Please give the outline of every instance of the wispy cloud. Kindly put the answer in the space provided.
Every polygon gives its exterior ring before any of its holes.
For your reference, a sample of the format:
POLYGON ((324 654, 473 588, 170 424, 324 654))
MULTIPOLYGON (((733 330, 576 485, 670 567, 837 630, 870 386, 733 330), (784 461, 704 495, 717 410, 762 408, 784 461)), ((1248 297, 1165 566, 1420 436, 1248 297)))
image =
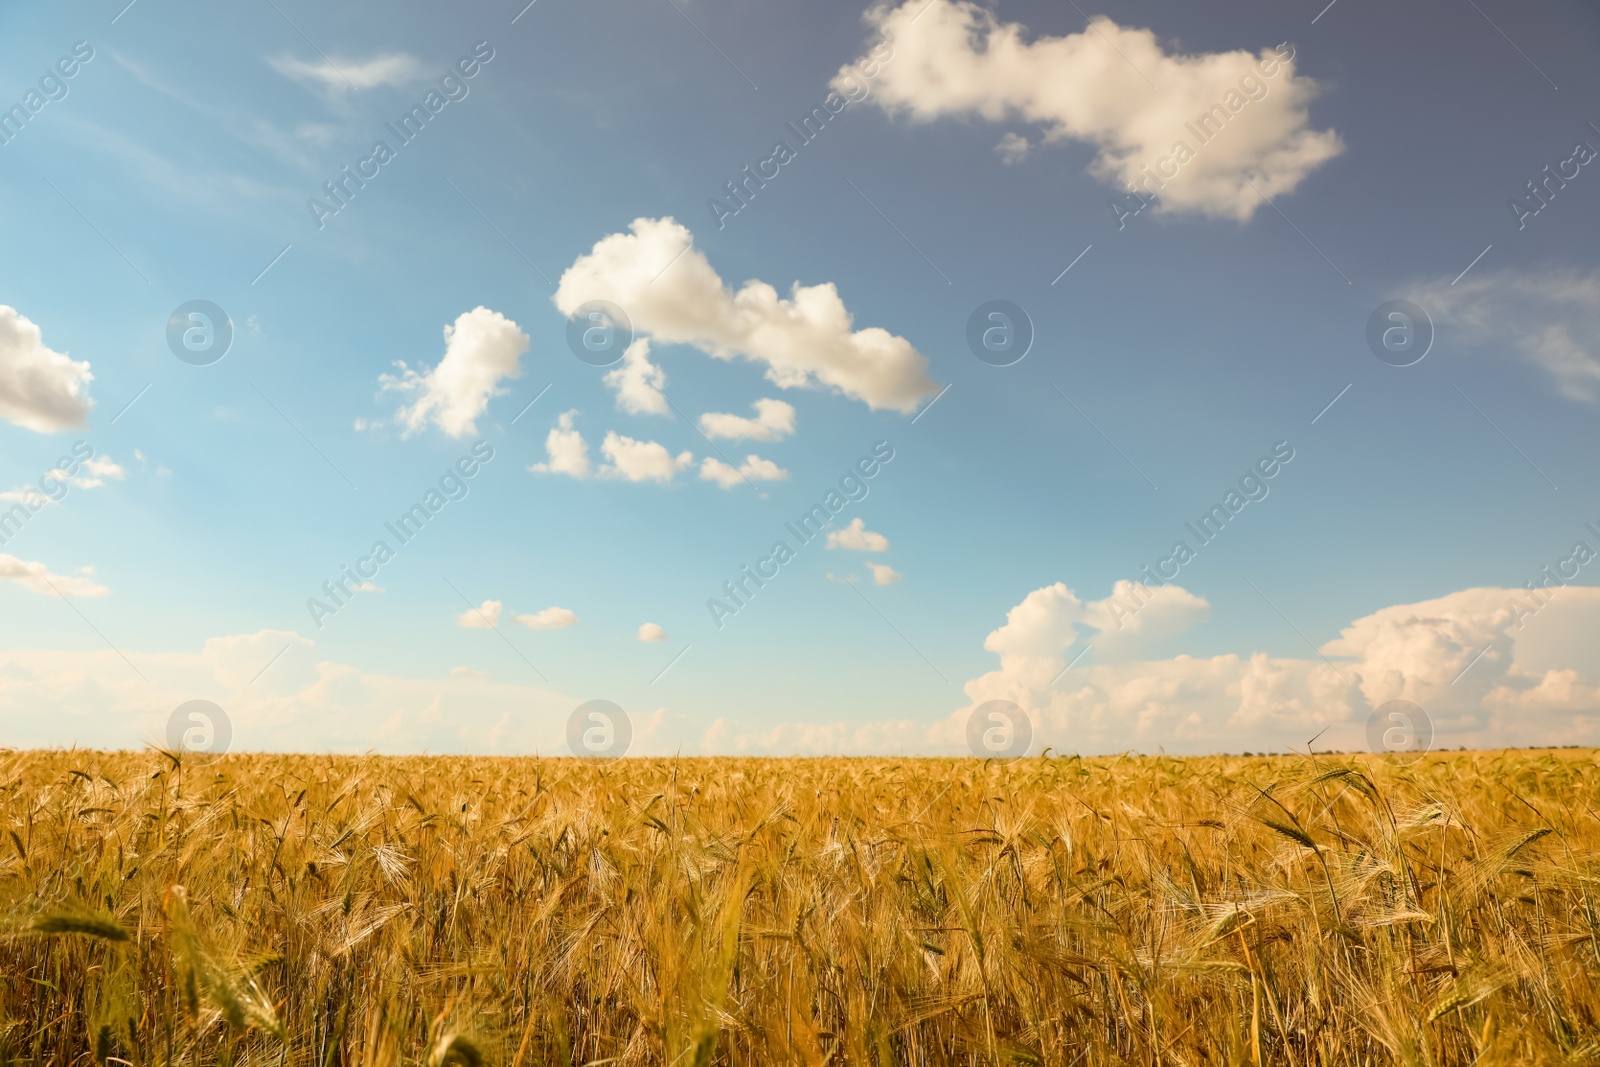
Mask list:
POLYGON ((1416 288, 1411 297, 1428 311, 1439 331, 1459 337, 1462 343, 1514 352, 1552 377, 1561 395, 1583 402, 1600 403, 1600 272, 1583 273, 1575 269, 1548 268, 1540 270, 1503 270, 1477 273, 1455 284, 1439 280, 1416 288))
POLYGON ((388 86, 400 86, 414 83, 425 78, 424 66, 417 58, 407 53, 382 53, 367 59, 319 57, 315 60, 304 60, 289 56, 269 57, 268 63, 275 71, 293 80, 339 91, 362 90, 388 86))
POLYGON ((10 581, 39 594, 50 596, 58 592, 65 595, 80 597, 102 597, 110 594, 110 589, 92 580, 92 568, 84 568, 81 576, 65 576, 51 573, 44 563, 24 560, 10 555, 0 554, 0 581, 10 581))

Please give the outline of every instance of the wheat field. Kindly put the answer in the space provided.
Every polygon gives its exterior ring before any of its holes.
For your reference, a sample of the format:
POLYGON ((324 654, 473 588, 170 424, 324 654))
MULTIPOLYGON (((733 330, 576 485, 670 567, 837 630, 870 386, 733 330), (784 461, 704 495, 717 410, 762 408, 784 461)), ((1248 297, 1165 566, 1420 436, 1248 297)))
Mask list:
POLYGON ((0 1061, 44 1065, 439 1065, 1076 1064, 1532 1064, 1600 1061, 1598 765, 1593 751, 1439 754, 1408 765, 1362 756, 964 760, 569 759, 232 755, 206 765, 166 753, 0 752, 0 907, 0 1061))

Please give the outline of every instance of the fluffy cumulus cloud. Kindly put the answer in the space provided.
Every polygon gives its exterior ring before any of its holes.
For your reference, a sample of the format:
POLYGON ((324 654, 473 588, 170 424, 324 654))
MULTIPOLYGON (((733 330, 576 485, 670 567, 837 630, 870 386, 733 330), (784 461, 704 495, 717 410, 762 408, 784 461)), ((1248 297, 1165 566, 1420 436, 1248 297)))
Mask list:
POLYGON ((275 71, 291 79, 323 88, 341 91, 405 85, 422 80, 427 73, 423 64, 415 57, 405 53, 382 53, 366 59, 342 58, 335 62, 326 56, 314 60, 305 60, 289 56, 272 57, 267 61, 275 71))
POLYGON ((693 465, 693 456, 688 450, 675 454, 658 442, 634 439, 608 430, 600 446, 600 452, 609 462, 594 466, 590 463, 589 447, 576 426, 577 411, 568 411, 559 416, 557 423, 547 434, 546 445, 547 461, 532 465, 529 469, 536 472, 562 474, 581 479, 592 476, 635 482, 672 482, 679 472, 693 465))
MULTIPOLYGON (((872 9, 866 17, 895 50, 877 78, 871 98, 880 107, 921 122, 950 118, 1038 124, 1045 141, 1079 140, 1097 149, 1090 172, 1122 190, 1137 187, 1159 195, 1159 209, 1248 221, 1266 198, 1292 192, 1311 172, 1343 150, 1337 133, 1312 129, 1307 107, 1318 91, 1314 81, 1295 73, 1292 49, 1185 54, 1168 51, 1151 30, 1122 26, 1100 15, 1078 34, 1030 37, 1027 29, 967 0, 909 0, 872 9)), ((1013 162, 1025 152, 1021 138, 1001 143, 1001 158, 1013 162)), ((834 82, 837 90, 854 76, 846 65, 834 82)))
POLYGON ((46 433, 85 426, 92 402, 89 397, 89 384, 93 378, 88 361, 76 361, 45 346, 40 327, 11 307, 0 304, 0 417, 29 430, 46 433))
MULTIPOLYGON (((544 630, 560 629, 576 625, 578 621, 576 614, 567 608, 551 607, 535 613, 513 615, 513 621, 528 628, 544 630)), ((504 611, 503 601, 491 599, 460 613, 456 620, 459 626, 470 629, 491 629, 498 626, 504 611)))
POLYGON ((736 291, 727 286, 702 253, 694 250, 691 231, 671 218, 638 218, 628 232, 606 236, 565 271, 553 299, 560 312, 572 317, 584 303, 604 298, 624 308, 634 329, 664 344, 687 344, 722 360, 742 359, 764 365, 767 379, 782 388, 829 388, 878 408, 909 412, 938 390, 927 374, 927 360, 905 339, 876 326, 854 330, 852 318, 832 282, 807 287, 796 283, 786 299, 772 285, 752 279, 736 291))
POLYGON ((1210 606, 1207 601, 1179 586, 1169 584, 1152 588, 1120 579, 1107 599, 1085 603, 1083 621, 1096 631, 1092 640, 1097 661, 1104 662, 1131 658, 1160 641, 1183 633, 1208 618, 1210 606))
POLYGON ((867 565, 872 575, 874 585, 885 586, 901 581, 903 576, 888 565, 870 562, 867 565))
POLYGON ((1061 654, 1078 641, 1079 633, 1075 625, 1083 620, 1083 602, 1063 583, 1058 582, 1031 592, 1007 613, 1006 623, 986 636, 983 647, 999 656, 1002 673, 1024 685, 1041 687, 1047 682, 1061 654))
POLYGON ((576 613, 569 609, 553 606, 534 613, 516 615, 515 620, 518 624, 532 629, 545 630, 562 629, 576 625, 579 621, 576 613))
POLYGON ((754 418, 725 413, 707 413, 700 416, 699 425, 702 433, 712 439, 775 441, 794 434, 796 409, 791 405, 778 399, 762 398, 753 403, 756 414, 754 418))
POLYGON ((379 377, 384 390, 415 396, 414 400, 400 409, 396 417, 408 437, 431 424, 456 439, 477 433, 476 420, 486 409, 490 398, 503 392, 499 382, 521 376, 520 360, 530 341, 515 323, 499 313, 480 306, 461 315, 443 330, 447 349, 439 364, 423 374, 399 361, 399 373, 379 377))
POLYGON ((1600 665, 1592 651, 1600 645, 1600 587, 1566 586, 1534 595, 1523 589, 1475 588, 1419 603, 1388 606, 1352 622, 1313 656, 1282 657, 1260 652, 1197 657, 1148 658, 1156 642, 1206 618, 1207 602, 1173 585, 1138 593, 1120 583, 1106 599, 1086 602, 1060 582, 1030 592, 983 643, 999 660, 998 667, 964 684, 967 704, 943 720, 780 725, 742 732, 726 721, 715 722, 702 739, 706 752, 965 752, 965 727, 973 707, 992 699, 1010 700, 1026 710, 1035 724, 1034 752, 1049 746, 1064 752, 1166 751, 1178 753, 1299 750, 1320 734, 1317 747, 1364 751, 1368 718, 1388 700, 1407 700, 1421 707, 1434 725, 1435 747, 1600 743, 1600 665))
POLYGON ((1141 644, 1205 617, 1205 601, 1173 585, 1150 591, 1173 590, 1162 598, 1131 602, 1121 582, 1105 600, 1085 602, 1061 582, 1035 590, 1008 612, 1005 623, 987 636, 983 647, 999 656, 999 668, 967 682, 964 691, 972 703, 929 732, 952 746, 959 744, 970 707, 998 698, 1019 704, 1033 716, 1038 746, 1052 745, 1063 751, 1113 751, 1126 748, 1206 751, 1231 747, 1257 749, 1305 741, 1320 728, 1319 716, 1331 708, 1341 720, 1349 716, 1354 687, 1321 661, 1276 660, 1263 654, 1105 663, 1097 653, 1102 645, 1126 657, 1141 644), (1143 633, 1126 631, 1149 611, 1161 621, 1140 623, 1143 633))
POLYGON ((601 451, 611 462, 601 467, 599 472, 602 477, 617 478, 632 482, 671 482, 679 472, 693 464, 693 456, 688 450, 674 455, 660 442, 638 440, 608 431, 601 445, 601 451))
POLYGON ((826 547, 830 549, 843 549, 868 552, 885 552, 890 550, 890 541, 883 534, 866 529, 862 518, 856 517, 843 529, 830 531, 827 536, 826 547))
POLYGON ((647 338, 637 338, 626 348, 622 362, 603 376, 604 383, 615 392, 617 409, 632 414, 647 414, 668 415, 670 410, 662 392, 667 380, 664 370, 650 362, 650 344, 647 338))
POLYGON ((656 623, 648 622, 640 626, 637 633, 638 641, 646 643, 656 643, 663 642, 667 639, 667 635, 663 627, 656 623))
POLYGON ((0 554, 0 581, 12 582, 33 592, 49 596, 59 594, 78 597, 102 597, 110 594, 110 590, 93 579, 93 568, 82 568, 78 576, 70 576, 51 573, 43 562, 25 560, 6 554, 0 554))
POLYGON ((789 479, 789 472, 774 462, 750 453, 738 468, 714 457, 706 457, 700 465, 700 479, 714 482, 725 489, 730 489, 741 482, 774 481, 789 479))
POLYGON ((463 628, 476 629, 491 629, 497 626, 503 610, 503 602, 498 600, 486 600, 479 606, 468 608, 457 616, 457 624, 463 628))
POLYGON ((530 470, 542 473, 564 474, 581 479, 589 476, 591 469, 588 445, 575 426, 577 410, 563 412, 546 436, 547 461, 533 465, 530 470))
POLYGON ((1569 269, 1517 270, 1480 270, 1457 282, 1442 279, 1416 287, 1408 295, 1428 312, 1440 334, 1461 345, 1498 350, 1519 357, 1549 376, 1563 396, 1586 403, 1600 402, 1600 272, 1583 272, 1569 269))

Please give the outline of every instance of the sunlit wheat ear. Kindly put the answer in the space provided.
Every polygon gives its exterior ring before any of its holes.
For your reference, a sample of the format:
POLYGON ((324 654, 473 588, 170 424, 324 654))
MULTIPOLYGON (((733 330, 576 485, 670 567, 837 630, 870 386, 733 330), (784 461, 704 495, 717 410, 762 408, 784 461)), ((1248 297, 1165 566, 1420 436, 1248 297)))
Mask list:
POLYGON ((1445 990, 1426 1017, 1429 1024, 1445 1016, 1477 1004, 1496 992, 1510 979, 1506 975, 1480 975, 1471 978, 1464 976, 1445 990))
POLYGON ((268 998, 253 978, 242 978, 205 949, 195 928, 188 907, 185 886, 172 886, 167 899, 167 911, 171 940, 187 968, 184 982, 185 996, 192 1014, 198 1007, 198 994, 202 992, 214 1003, 230 1027, 237 1032, 251 1027, 272 1035, 287 1043, 287 1031, 268 998))
POLYGON ((1463 881, 1463 888, 1470 894, 1476 895, 1488 891, 1497 878, 1511 868, 1513 859, 1525 848, 1552 832, 1548 826, 1495 839, 1483 855, 1468 862, 1467 876, 1463 881))
POLYGON ((127 942, 131 940, 128 931, 108 916, 66 913, 50 913, 35 917, 29 926, 33 931, 44 934, 77 934, 113 942, 127 942))
POLYGON ((1395 833, 1402 838, 1410 837, 1421 831, 1435 829, 1442 825, 1448 825, 1450 815, 1440 804, 1430 803, 1405 811, 1397 811, 1395 817, 1395 833))

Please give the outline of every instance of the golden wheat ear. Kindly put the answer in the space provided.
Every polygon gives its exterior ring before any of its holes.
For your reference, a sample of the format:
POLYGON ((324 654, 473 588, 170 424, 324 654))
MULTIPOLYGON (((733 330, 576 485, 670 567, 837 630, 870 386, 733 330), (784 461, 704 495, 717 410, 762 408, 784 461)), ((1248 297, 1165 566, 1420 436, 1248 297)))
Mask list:
POLYGON ((29 926, 31 930, 44 934, 78 934, 114 942, 127 942, 131 940, 127 931, 111 917, 103 915, 64 913, 49 913, 35 917, 29 926))

